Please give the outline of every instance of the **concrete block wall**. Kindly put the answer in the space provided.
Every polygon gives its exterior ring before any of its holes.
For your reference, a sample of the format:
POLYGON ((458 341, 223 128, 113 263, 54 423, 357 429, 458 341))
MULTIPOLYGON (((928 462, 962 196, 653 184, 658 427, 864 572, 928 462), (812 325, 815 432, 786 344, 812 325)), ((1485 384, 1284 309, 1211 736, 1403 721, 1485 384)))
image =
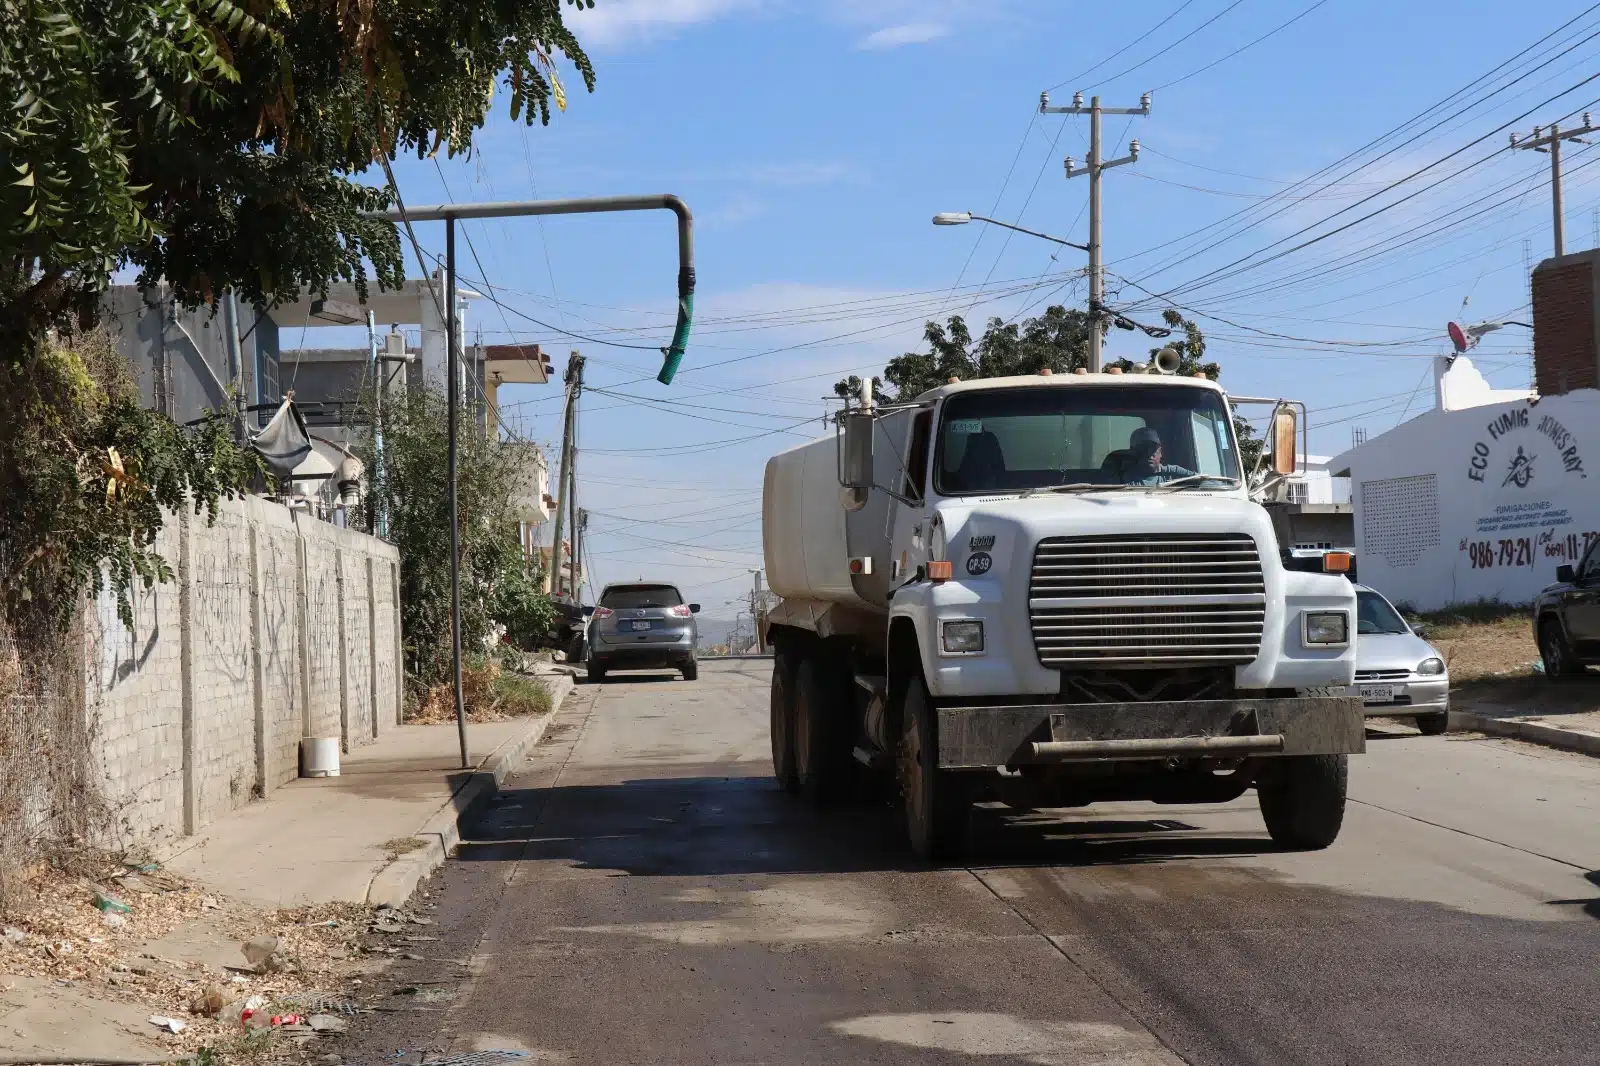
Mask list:
POLYGON ((345 749, 369 742, 400 721, 401 678, 396 549, 378 539, 323 523, 264 499, 251 498, 220 503, 215 524, 189 513, 170 515, 155 546, 173 569, 175 580, 136 594, 133 628, 122 626, 110 591, 102 592, 87 615, 86 700, 101 786, 127 841, 190 833, 298 776, 298 742, 305 736, 341 736, 345 749))

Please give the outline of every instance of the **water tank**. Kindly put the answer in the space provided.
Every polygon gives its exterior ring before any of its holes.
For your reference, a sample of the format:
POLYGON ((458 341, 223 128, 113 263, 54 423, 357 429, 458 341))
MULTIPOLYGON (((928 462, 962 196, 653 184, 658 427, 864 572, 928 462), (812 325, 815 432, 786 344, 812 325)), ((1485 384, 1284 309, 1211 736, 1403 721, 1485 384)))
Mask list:
POLYGON ((837 470, 837 435, 830 435, 775 455, 766 464, 763 493, 763 541, 767 580, 772 591, 787 599, 805 599, 839 603, 858 608, 871 609, 854 591, 849 571, 844 512, 837 470))

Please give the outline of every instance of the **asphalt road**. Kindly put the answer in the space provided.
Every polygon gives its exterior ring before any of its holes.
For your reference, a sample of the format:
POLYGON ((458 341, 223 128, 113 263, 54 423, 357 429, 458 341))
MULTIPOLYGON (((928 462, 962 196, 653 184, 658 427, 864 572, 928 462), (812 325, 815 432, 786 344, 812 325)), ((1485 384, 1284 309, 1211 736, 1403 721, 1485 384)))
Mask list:
POLYGON ((704 662, 698 683, 636 675, 576 690, 546 740, 431 887, 439 939, 389 977, 420 994, 388 998, 414 1010, 376 1015, 345 1059, 360 1064, 485 1048, 525 1049, 535 1061, 586 1063, 1027 1063, 1090 1066, 1165 1064, 1600 1063, 1600 762, 1520 744, 1464 737, 1421 738, 1398 725, 1352 761, 1352 800, 1341 839, 1325 853, 1273 852, 1251 795, 1207 808, 1121 804, 1025 815, 980 811, 981 854, 970 868, 925 869, 905 852, 888 811, 868 805, 815 813, 774 788, 767 759, 767 661, 704 662))

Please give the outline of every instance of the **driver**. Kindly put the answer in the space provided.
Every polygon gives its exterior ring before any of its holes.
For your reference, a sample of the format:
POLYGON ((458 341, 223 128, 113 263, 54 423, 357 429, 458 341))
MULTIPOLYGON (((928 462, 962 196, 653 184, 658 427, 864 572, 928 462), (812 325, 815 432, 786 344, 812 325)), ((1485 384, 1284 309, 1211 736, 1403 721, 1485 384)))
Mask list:
POLYGON ((1128 485, 1145 486, 1156 486, 1179 478, 1195 476, 1195 472, 1179 466, 1164 463, 1162 443, 1156 430, 1147 426, 1135 430, 1130 436, 1129 449, 1130 453, 1123 482, 1128 485))

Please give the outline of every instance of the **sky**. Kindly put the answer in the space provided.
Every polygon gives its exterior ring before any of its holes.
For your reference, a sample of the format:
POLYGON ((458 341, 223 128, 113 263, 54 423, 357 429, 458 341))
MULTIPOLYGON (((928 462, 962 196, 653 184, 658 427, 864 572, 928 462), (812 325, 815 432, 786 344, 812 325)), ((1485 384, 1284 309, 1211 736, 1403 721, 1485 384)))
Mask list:
MULTIPOLYGON (((676 192, 696 216, 697 323, 681 373, 670 388, 652 380, 670 333, 676 271, 674 220, 667 212, 464 224, 462 280, 495 300, 475 303, 467 328, 488 343, 541 343, 559 368, 574 347, 589 359, 579 430, 579 502, 592 512, 586 547, 594 583, 652 577, 675 581, 712 616, 730 617, 761 564, 760 487, 767 457, 821 434, 833 381, 919 346, 924 322, 960 313, 975 325, 1084 303, 1083 253, 989 226, 933 227, 933 213, 970 210, 1082 243, 1087 237, 1087 181, 1063 176, 1062 157, 1085 158, 1088 120, 1037 113, 1041 90, 1067 105, 1076 89, 1124 107, 1153 90, 1152 115, 1104 119, 1108 155, 1140 141, 1139 160, 1104 177, 1104 239, 1109 303, 1145 323, 1173 305, 1200 321, 1229 391, 1305 400, 1314 454, 1341 452, 1359 428, 1373 437, 1432 405, 1432 357, 1447 351, 1446 322, 1527 317, 1527 269, 1552 251, 1548 155, 1510 149, 1508 136, 1600 106, 1600 5, 1554 0, 1528 6, 1472 0, 1159 0, 1130 6, 1050 0, 604 0, 569 19, 599 74, 593 94, 563 61, 568 108, 542 127, 511 122, 502 93, 469 158, 401 161, 395 171, 407 204, 676 192)), ((1567 145, 1567 249, 1600 244, 1600 173, 1583 145, 1567 145)), ((557 449, 562 391, 558 385, 502 387, 507 429, 557 449)), ((1525 388, 1531 375, 1529 330, 1507 326, 1472 354, 1495 386, 1525 388)), ((1148 355, 1143 336, 1113 330, 1105 357, 1148 355)), ((442 252, 442 226, 421 225, 417 234, 431 255, 442 252)))

